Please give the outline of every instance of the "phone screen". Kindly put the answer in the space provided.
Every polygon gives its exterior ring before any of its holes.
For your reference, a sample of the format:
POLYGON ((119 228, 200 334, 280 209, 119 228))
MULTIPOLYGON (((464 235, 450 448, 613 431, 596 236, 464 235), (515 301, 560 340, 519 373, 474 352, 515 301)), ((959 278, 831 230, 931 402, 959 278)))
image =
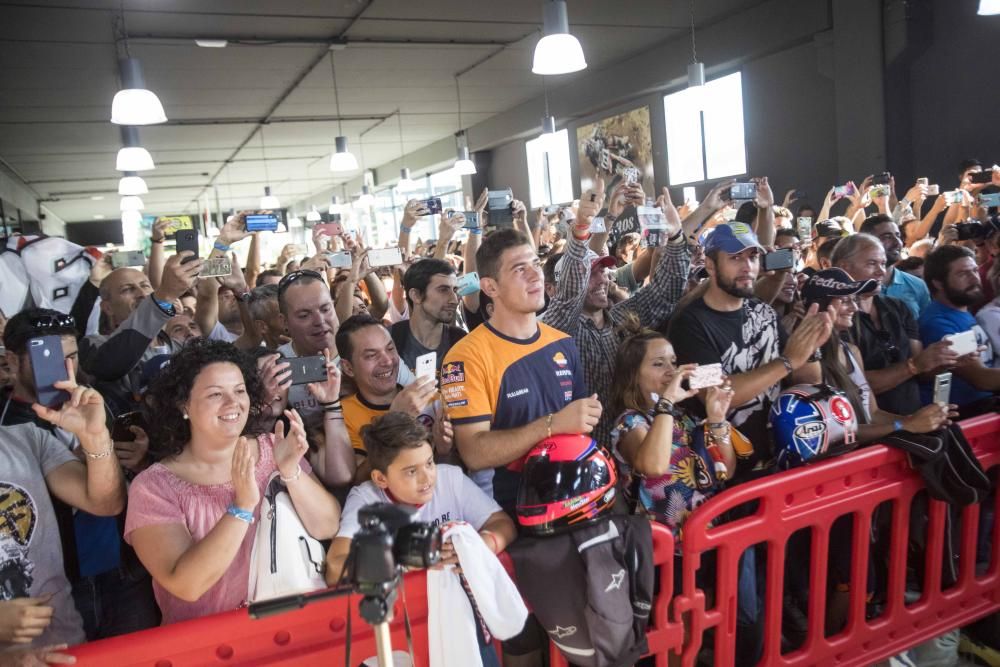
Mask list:
POLYGON ((278 224, 278 218, 275 214, 246 214, 245 219, 246 231, 252 232, 263 231, 276 231, 278 224))

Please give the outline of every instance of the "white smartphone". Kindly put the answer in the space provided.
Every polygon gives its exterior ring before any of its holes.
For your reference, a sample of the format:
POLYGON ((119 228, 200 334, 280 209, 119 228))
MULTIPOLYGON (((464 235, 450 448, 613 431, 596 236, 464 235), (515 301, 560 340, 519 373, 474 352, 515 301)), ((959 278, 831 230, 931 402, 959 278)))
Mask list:
POLYGON ((394 266, 402 264, 402 257, 400 247, 393 248, 389 248, 373 249, 369 251, 368 256, 369 266, 373 268, 388 266, 394 266))
POLYGON ((339 251, 337 252, 327 252, 326 257, 330 267, 333 268, 351 268, 352 264, 352 258, 349 251, 339 251))
POLYGON ((460 277, 457 282, 456 287, 457 292, 460 297, 468 296, 479 292, 480 288, 479 277, 477 272, 469 272, 460 277))
POLYGON ((935 376, 933 399, 933 403, 946 405, 949 403, 952 377, 952 373, 946 372, 935 376))
POLYGON ((691 389, 700 389, 709 387, 720 386, 723 382, 723 373, 720 362, 715 364, 701 365, 695 368, 688 381, 691 389))
POLYGON ((960 356, 972 353, 978 351, 978 342, 974 331, 964 331, 956 334, 946 335, 944 338, 951 341, 951 348, 960 356))
POLYGON ((596 216, 592 218, 592 219, 589 231, 592 233, 605 233, 607 232, 605 220, 603 216, 596 216))
POLYGON ((436 365, 437 357, 436 352, 430 352, 417 357, 416 362, 415 375, 418 379, 424 377, 435 377, 436 373, 436 365))

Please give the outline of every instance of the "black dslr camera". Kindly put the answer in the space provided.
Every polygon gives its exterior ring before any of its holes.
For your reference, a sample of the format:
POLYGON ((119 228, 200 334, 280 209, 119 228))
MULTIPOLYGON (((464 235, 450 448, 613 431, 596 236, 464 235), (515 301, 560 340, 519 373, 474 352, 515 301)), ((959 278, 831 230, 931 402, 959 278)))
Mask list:
POLYGON ((977 240, 986 239, 994 231, 992 225, 985 225, 976 220, 969 220, 967 221, 955 224, 958 240, 977 240))
POLYGON ((411 514, 398 506, 387 503, 379 503, 366 506, 359 511, 360 530, 353 536, 346 575, 347 580, 359 594, 369 596, 384 597, 390 593, 394 587, 401 567, 425 568, 435 564, 440 558, 441 538, 439 529, 425 522, 411 522, 411 514))

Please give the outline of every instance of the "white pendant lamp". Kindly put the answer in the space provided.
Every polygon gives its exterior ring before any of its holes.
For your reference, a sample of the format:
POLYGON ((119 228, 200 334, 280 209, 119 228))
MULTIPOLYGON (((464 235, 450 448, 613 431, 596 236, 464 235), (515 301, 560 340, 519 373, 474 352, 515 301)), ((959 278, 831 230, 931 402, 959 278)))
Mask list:
POLYGON ((587 64, 579 40, 569 32, 567 9, 565 0, 544 0, 543 36, 535 47, 532 72, 541 75, 555 75, 575 72, 586 68, 587 64))
POLYGON ((121 197, 120 206, 120 211, 124 212, 127 211, 139 211, 143 210, 144 206, 142 199, 139 196, 131 195, 121 197))
POLYGON ((141 223, 142 219, 142 215, 140 211, 134 210, 127 210, 122 212, 121 219, 123 225, 136 225, 141 223))
POLYGON ((456 75, 455 80, 457 100, 458 122, 459 127, 457 137, 457 157, 454 167, 455 173, 462 176, 476 174, 476 169, 475 164, 471 161, 466 136, 462 124, 462 118, 460 88, 458 75, 456 75))
POLYGON ((260 200, 260 209, 265 210, 271 210, 280 209, 281 206, 278 197, 272 195, 270 186, 265 186, 264 190, 265 194, 260 200))
POLYGON ((162 105, 156 94, 146 88, 139 60, 134 58, 126 58, 119 61, 122 88, 114 96, 112 106, 111 122, 120 125, 147 125, 163 123, 167 121, 162 105))
MULTIPOLYGON (((397 184, 397 189, 413 189, 416 185, 411 177, 409 168, 404 166, 400 170, 400 179, 397 184)), ((402 162, 405 156, 401 116, 401 112, 398 108, 396 112, 398 124, 400 151, 400 161, 402 162)))
POLYGON ((306 215, 306 222, 319 222, 322 218, 315 205, 313 205, 306 215))
POLYGON ((477 172, 474 162, 470 159, 470 155, 467 146, 460 146, 458 149, 457 159, 454 165, 455 173, 462 176, 476 174, 477 172))
POLYGON ((977 14, 985 16, 1000 14, 1000 0, 980 0, 977 14))
POLYGON ((342 211, 342 207, 340 199, 336 194, 331 197, 331 203, 327 212, 331 215, 340 214, 342 211))
POLYGON ((343 134, 340 108, 339 103, 339 90, 338 90, 333 52, 331 50, 330 55, 331 71, 335 97, 336 110, 338 125, 338 135, 335 139, 335 152, 331 155, 330 166, 330 170, 334 172, 346 172, 358 170, 358 163, 356 158, 348 149, 348 142, 347 137, 343 134))
POLYGON ((123 196, 132 195, 142 195, 148 193, 148 189, 144 180, 133 171, 126 171, 124 176, 119 180, 118 193, 123 196))
POLYGON ((140 145, 137 128, 130 126, 121 126, 121 136, 123 145, 116 156, 116 170, 128 172, 146 171, 156 169, 153 160, 149 152, 140 145))
POLYGON ((362 186, 362 192, 357 201, 357 207, 362 208, 370 208, 374 203, 374 197, 371 193, 370 187, 366 184, 362 186))

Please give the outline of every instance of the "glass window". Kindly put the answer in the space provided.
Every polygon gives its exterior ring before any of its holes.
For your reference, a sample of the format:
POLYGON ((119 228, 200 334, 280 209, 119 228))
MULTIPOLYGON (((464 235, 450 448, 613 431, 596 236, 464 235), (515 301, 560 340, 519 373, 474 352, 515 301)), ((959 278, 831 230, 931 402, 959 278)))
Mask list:
POLYGON ((744 129, 741 73, 738 72, 709 82, 700 89, 686 89, 663 97, 666 126, 669 179, 671 186, 742 174, 747 172, 744 129))
POLYGON ((530 207, 535 208, 560 203, 567 203, 573 200, 568 131, 563 129, 550 136, 542 136, 525 143, 529 180, 530 207))

